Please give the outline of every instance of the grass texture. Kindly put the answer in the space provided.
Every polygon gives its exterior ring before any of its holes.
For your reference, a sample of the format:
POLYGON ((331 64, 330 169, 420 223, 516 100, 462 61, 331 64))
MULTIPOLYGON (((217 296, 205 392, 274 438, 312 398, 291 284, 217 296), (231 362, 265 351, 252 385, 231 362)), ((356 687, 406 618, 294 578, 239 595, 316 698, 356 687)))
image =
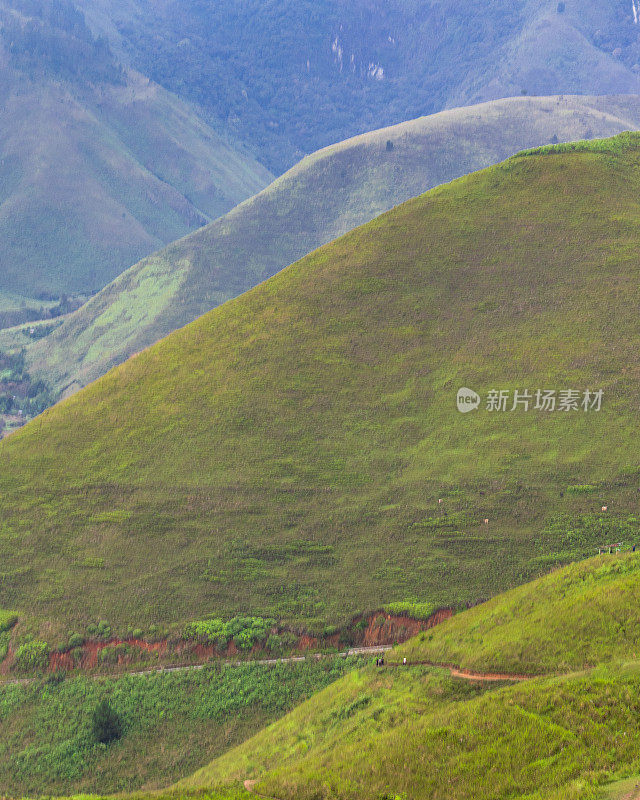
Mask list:
POLYGON ((492 596, 562 563, 594 553, 606 541, 638 541, 638 373, 640 369, 636 302, 640 161, 640 138, 630 133, 617 141, 615 154, 597 144, 581 151, 519 157, 428 192, 306 257, 253 290, 193 322, 47 412, 0 444, 0 489, 3 499, 0 541, 5 552, 0 577, 0 605, 21 614, 18 635, 31 620, 52 640, 104 617, 115 632, 152 623, 179 624, 209 616, 255 615, 318 629, 397 600, 457 606, 492 596), (457 412, 456 393, 464 385, 486 395, 490 389, 604 389, 601 412, 457 412), (587 485, 595 490, 577 493, 566 488, 587 485))

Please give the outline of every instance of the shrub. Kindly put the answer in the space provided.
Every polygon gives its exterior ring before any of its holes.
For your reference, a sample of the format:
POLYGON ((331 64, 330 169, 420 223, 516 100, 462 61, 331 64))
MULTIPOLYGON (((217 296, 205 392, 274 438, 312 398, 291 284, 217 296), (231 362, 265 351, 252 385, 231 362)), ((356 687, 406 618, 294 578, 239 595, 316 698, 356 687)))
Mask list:
POLYGON ((12 612, 4 611, 0 611, 0 633, 8 631, 13 628, 18 621, 18 616, 12 612))
POLYGON ((124 658, 130 654, 131 650, 126 644, 121 644, 105 647, 98 653, 98 662, 101 664, 110 665, 114 665, 118 664, 121 658, 124 658))
POLYGON ((81 647, 85 643, 85 638, 80 634, 76 633, 72 633, 69 637, 67 648, 70 650, 81 647))
POLYGON ((92 729, 93 735, 97 742, 104 744, 108 744, 121 738, 123 730, 122 721, 120 717, 107 700, 102 700, 94 710, 92 718, 92 729))
POLYGON ((414 619, 428 619, 434 612, 436 608, 433 604, 424 602, 404 601, 388 603, 384 608, 387 613, 398 615, 405 615, 414 619))
POLYGON ((97 625, 91 624, 87 627, 87 631, 90 637, 104 640, 110 638, 111 634, 111 629, 109 625, 105 620, 100 620, 97 625))
POLYGON ((249 649, 258 642, 264 642, 275 624, 274 620, 257 617, 236 617, 226 622, 221 619, 215 618, 207 620, 193 622, 186 625, 184 631, 184 638, 188 640, 194 640, 204 644, 212 644, 221 649, 227 646, 228 641, 232 639, 240 649, 249 649))
POLYGON ((49 656, 50 650, 49 646, 46 642, 38 640, 31 640, 20 646, 16 652, 15 663, 18 669, 26 671, 45 668, 49 662, 49 656))
POLYGON ((597 489, 594 485, 588 484, 584 484, 582 485, 571 485, 567 487, 567 494, 579 495, 580 494, 588 494, 593 492, 597 489))

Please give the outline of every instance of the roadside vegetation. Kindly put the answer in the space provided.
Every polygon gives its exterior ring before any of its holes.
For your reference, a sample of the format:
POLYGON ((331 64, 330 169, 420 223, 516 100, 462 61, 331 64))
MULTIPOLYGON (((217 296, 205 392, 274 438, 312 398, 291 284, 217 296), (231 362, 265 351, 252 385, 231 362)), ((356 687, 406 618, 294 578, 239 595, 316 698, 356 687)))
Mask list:
POLYGON ((0 683, 0 792, 12 796, 136 790, 142 787, 159 789, 191 773, 225 750, 242 741, 363 662, 358 659, 335 658, 269 666, 250 664, 239 666, 213 665, 197 669, 98 679, 82 675, 68 678, 59 672, 28 684, 0 683))

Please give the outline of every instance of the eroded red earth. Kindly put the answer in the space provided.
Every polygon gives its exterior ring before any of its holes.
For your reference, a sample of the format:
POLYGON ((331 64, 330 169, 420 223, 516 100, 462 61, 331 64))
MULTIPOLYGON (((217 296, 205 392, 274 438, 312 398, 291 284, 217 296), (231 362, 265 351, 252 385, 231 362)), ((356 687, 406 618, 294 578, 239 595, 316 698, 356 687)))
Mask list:
MULTIPOLYGON (((203 662, 216 657, 226 659, 238 656, 240 652, 233 641, 222 651, 213 646, 183 640, 170 643, 166 640, 148 642, 141 639, 113 639, 105 641, 89 640, 74 652, 55 652, 50 653, 49 671, 93 670, 99 667, 118 666, 141 662, 145 654, 154 656, 152 663, 163 664, 185 664, 203 662), (110 647, 110 659, 107 664, 101 660, 101 652, 110 647)), ((417 620, 406 616, 390 614, 382 611, 354 619, 349 628, 349 644, 344 644, 339 633, 323 639, 306 634, 300 634, 292 654, 332 647, 371 647, 400 643, 438 624, 452 616, 452 609, 445 608, 437 611, 426 620, 417 620)), ((6 674, 11 671, 14 659, 11 649, 0 667, 0 673, 6 674)), ((249 654, 254 658, 269 658, 274 654, 256 645, 249 654)))

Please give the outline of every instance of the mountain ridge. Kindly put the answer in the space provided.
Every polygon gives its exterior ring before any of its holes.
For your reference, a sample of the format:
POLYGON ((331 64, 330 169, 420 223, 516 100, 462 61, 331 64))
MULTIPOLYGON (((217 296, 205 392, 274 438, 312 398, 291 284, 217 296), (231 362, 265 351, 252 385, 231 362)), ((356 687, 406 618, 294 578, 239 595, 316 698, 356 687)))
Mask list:
POLYGON ((70 392, 98 377, 107 369, 217 305, 245 291, 316 248, 428 188, 496 162, 525 147, 551 141, 617 133, 627 127, 640 128, 640 101, 636 98, 557 98, 515 98, 445 112, 356 137, 308 156, 263 191, 202 230, 135 265, 62 323, 61 327, 33 345, 28 333, 12 335, 6 345, 0 335, 0 348, 26 346, 29 370, 59 391, 70 392))
POLYGON ((267 184, 272 174, 212 130, 186 103, 134 71, 123 69, 113 57, 104 40, 92 38, 82 17, 69 2, 33 4, 25 0, 0 3, 0 68, 4 80, 0 92, 0 235, 1 291, 27 296, 83 294, 97 291, 142 256, 213 219, 267 184))

